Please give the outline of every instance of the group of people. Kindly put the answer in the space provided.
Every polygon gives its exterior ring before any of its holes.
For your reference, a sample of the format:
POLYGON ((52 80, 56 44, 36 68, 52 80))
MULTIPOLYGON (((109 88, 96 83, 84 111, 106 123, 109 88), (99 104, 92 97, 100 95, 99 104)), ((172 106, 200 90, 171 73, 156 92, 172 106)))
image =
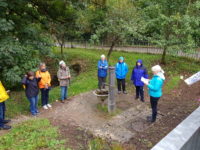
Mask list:
MULTIPOLYGON (((41 63, 37 72, 36 73, 31 71, 28 72, 23 78, 21 82, 25 90, 25 92, 26 96, 30 103, 30 111, 33 116, 35 116, 39 114, 38 107, 38 99, 39 91, 41 91, 41 102, 43 109, 47 110, 48 109, 52 108, 52 106, 49 102, 49 92, 51 89, 51 76, 49 72, 46 68, 46 64, 45 63, 41 63)), ((64 61, 60 61, 59 64, 59 68, 57 74, 61 89, 61 99, 60 99, 63 104, 68 97, 68 87, 70 80, 71 77, 69 68, 64 61)), ((10 97, 5 97, 5 90, 3 86, 0 86, 0 129, 2 129, 6 130, 11 128, 11 126, 5 125, 11 120, 5 120, 5 101, 10 97), (4 96, 3 94, 4 91, 4 96)))
MULTIPOLYGON (((37 108, 38 100, 39 88, 41 92, 41 97, 42 107, 46 110, 53 107, 51 106, 53 105, 49 104, 49 92, 51 88, 51 76, 47 69, 46 70, 46 65, 45 63, 41 63, 39 67, 39 69, 36 73, 32 72, 31 71, 26 74, 22 80, 22 84, 24 85, 25 89, 26 96, 30 103, 30 110, 32 115, 34 116, 38 114, 39 112, 37 108)), ((60 99, 63 104, 66 99, 67 99, 68 93, 68 89, 69 81, 71 77, 69 68, 64 61, 60 61, 59 64, 59 68, 57 74, 58 79, 60 84, 61 90, 61 99, 60 99)))
MULTIPOLYGON (((140 59, 138 60, 137 60, 136 64, 133 68, 131 76, 131 81, 132 81, 134 85, 136 90, 135 99, 140 99, 143 103, 144 101, 144 85, 146 85, 148 89, 150 97, 151 106, 152 110, 152 115, 147 117, 148 122, 155 122, 157 117, 157 105, 159 100, 162 95, 162 89, 164 82, 165 78, 163 69, 158 65, 152 67, 151 69, 153 73, 153 77, 150 81, 148 78, 149 78, 147 70, 143 64, 142 60, 140 59)), ((126 78, 128 71, 128 66, 125 62, 124 57, 119 57, 118 61, 115 66, 115 74, 117 82, 118 94, 121 94, 123 91, 123 94, 127 94, 126 87, 126 78)), ((101 90, 105 89, 105 84, 107 75, 108 65, 105 55, 101 55, 101 59, 98 62, 98 86, 99 90, 101 90)))
MULTIPOLYGON (((147 70, 143 64, 142 60, 139 59, 136 64, 132 71, 131 79, 134 85, 135 85, 136 93, 135 99, 140 99, 144 103, 144 85, 148 86, 152 111, 152 115, 148 117, 148 121, 152 122, 156 122, 157 112, 157 105, 158 101, 162 95, 162 87, 165 79, 164 72, 160 66, 158 65, 152 67, 153 77, 150 81, 148 78, 148 74, 147 70)), ((49 92, 51 89, 51 76, 49 72, 46 67, 46 63, 41 63, 37 72, 29 71, 23 78, 21 82, 25 90, 26 96, 30 103, 30 111, 33 116, 35 116, 39 114, 38 107, 38 99, 39 91, 41 91, 41 101, 42 107, 46 110, 52 108, 52 106, 49 102, 49 92)), ((57 74, 58 79, 60 84, 61 92, 61 96, 60 100, 63 104, 68 97, 68 88, 70 81, 71 76, 69 68, 64 61, 59 61, 59 68, 57 74)), ((124 57, 119 57, 118 61, 115 66, 115 73, 117 82, 118 94, 127 94, 126 87, 126 78, 128 71, 128 66, 125 62, 124 57)), ((5 102, 9 97, 6 92, 0 81, 0 129, 4 129, 6 130, 11 128, 11 126, 5 125, 11 120, 5 120, 5 112, 6 108, 5 106, 5 102)), ((101 55, 101 59, 98 62, 98 86, 99 90, 105 89, 108 66, 108 63, 106 59, 105 55, 101 55)))

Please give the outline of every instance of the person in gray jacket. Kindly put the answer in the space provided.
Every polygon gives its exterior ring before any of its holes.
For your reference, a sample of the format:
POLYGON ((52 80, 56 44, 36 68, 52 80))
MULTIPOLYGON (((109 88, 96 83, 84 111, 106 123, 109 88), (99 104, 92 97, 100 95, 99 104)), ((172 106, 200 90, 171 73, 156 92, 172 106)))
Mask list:
POLYGON ((68 66, 65 65, 67 64, 63 61, 60 61, 59 64, 59 69, 57 73, 57 76, 60 84, 61 90, 61 101, 63 104, 65 99, 66 100, 68 96, 68 87, 70 82, 71 74, 70 76, 70 71, 68 66))

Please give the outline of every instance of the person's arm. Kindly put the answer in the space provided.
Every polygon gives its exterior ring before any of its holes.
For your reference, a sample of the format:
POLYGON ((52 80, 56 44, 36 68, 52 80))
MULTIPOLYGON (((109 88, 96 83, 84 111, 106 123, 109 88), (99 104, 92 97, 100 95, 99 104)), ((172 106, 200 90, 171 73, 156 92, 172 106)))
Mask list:
POLYGON ((134 81, 135 80, 134 75, 134 67, 132 71, 131 80, 134 81))
POLYGON ((24 86, 25 85, 27 84, 27 78, 28 77, 24 76, 21 82, 24 86))
POLYGON ((106 60, 105 65, 103 68, 104 69, 106 69, 107 71, 108 67, 108 62, 106 60))
POLYGON ((146 68, 144 70, 144 78, 148 79, 149 75, 148 77, 148 72, 146 68))
POLYGON ((161 87, 162 83, 161 79, 157 79, 155 83, 154 84, 150 84, 150 82, 147 86, 148 88, 154 91, 158 91, 161 87))
POLYGON ((51 84, 51 77, 49 72, 47 72, 48 74, 48 80, 47 83, 49 87, 51 84))
POLYGON ((71 75, 69 67, 67 67, 68 69, 68 78, 71 78, 71 75))
POLYGON ((98 61, 98 69, 102 69, 101 63, 102 62, 98 61))

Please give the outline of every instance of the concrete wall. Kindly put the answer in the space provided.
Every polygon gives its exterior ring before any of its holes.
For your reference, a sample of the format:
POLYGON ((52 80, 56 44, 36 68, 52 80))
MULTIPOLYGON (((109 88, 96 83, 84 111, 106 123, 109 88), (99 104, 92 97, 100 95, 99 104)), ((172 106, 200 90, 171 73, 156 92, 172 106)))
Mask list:
POLYGON ((200 150, 200 107, 199 107, 173 130, 156 145, 150 150, 200 150))

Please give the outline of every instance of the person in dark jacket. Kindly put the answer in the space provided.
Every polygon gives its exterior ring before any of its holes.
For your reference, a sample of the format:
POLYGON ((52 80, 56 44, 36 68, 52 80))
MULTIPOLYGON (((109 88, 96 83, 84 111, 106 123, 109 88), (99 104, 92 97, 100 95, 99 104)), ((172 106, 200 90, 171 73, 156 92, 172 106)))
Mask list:
POLYGON ((121 89, 122 89, 124 94, 127 94, 126 90, 126 86, 125 79, 128 72, 128 66, 124 61, 124 57, 120 57, 118 62, 115 67, 116 68, 115 71, 116 76, 117 80, 118 90, 118 94, 121 94, 121 89))
POLYGON ((131 79, 132 80, 134 85, 135 85, 136 91, 136 95, 135 99, 139 99, 139 97, 141 101, 144 102, 144 91, 143 86, 144 88, 144 84, 141 80, 142 77, 148 79, 148 73, 146 69, 143 64, 142 60, 140 59, 136 62, 136 66, 133 69, 131 79))
POLYGON ((28 72, 22 80, 22 83, 25 87, 25 93, 30 103, 30 111, 33 116, 37 115, 39 113, 37 107, 38 101, 38 97, 39 91, 38 82, 42 79, 39 77, 40 78, 36 78, 34 72, 30 72, 32 71, 28 72))
POLYGON ((101 55, 101 58, 98 62, 98 87, 101 91, 102 88, 105 89, 105 85, 107 74, 108 67, 108 63, 106 59, 105 55, 101 55))

